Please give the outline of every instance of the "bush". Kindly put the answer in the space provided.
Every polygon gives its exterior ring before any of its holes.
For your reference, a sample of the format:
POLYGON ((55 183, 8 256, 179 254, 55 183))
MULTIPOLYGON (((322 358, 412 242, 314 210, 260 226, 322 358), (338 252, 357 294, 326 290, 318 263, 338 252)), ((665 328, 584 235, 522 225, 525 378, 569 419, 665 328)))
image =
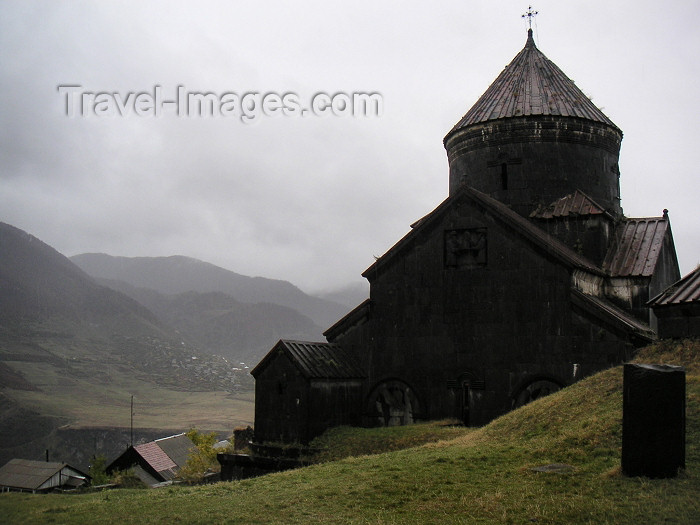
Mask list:
POLYGON ((195 446, 191 448, 186 464, 180 470, 178 474, 178 478, 189 483, 201 482, 207 473, 220 471, 220 466, 217 460, 217 451, 213 448, 218 439, 215 432, 207 433, 203 433, 192 427, 186 434, 194 444, 195 446))
POLYGON ((111 477, 110 482, 122 488, 147 488, 147 485, 137 476, 132 468, 121 471, 118 470, 113 472, 111 477))
POLYGON ((110 480, 109 476, 106 472, 106 457, 103 455, 98 455, 92 457, 88 472, 88 473, 91 478, 91 486, 106 485, 110 480))

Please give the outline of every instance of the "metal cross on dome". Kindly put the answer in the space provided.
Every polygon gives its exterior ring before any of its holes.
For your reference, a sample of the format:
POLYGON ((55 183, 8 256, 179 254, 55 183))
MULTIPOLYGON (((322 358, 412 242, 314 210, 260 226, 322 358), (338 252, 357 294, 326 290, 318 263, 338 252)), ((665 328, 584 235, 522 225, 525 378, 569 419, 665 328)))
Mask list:
POLYGON ((532 10, 532 6, 530 5, 527 12, 521 15, 521 18, 527 18, 529 26, 530 30, 532 26, 532 21, 534 17, 538 14, 538 11, 534 11, 532 10))

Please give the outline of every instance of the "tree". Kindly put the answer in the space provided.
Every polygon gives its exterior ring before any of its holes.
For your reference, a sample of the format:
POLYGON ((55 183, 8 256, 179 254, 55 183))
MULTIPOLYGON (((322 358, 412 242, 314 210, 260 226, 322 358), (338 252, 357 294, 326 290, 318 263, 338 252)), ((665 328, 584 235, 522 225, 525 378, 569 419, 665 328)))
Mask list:
POLYGON ((216 458, 217 452, 214 447, 218 439, 215 432, 207 433, 200 432, 195 428, 191 428, 186 434, 195 445, 190 450, 186 464, 180 470, 177 477, 184 481, 194 483, 202 480, 207 472, 216 472, 220 471, 220 466, 216 458))
POLYGON ((91 485, 96 486, 107 484, 110 480, 108 475, 106 472, 106 457, 103 455, 97 455, 92 457, 88 473, 91 478, 91 485))

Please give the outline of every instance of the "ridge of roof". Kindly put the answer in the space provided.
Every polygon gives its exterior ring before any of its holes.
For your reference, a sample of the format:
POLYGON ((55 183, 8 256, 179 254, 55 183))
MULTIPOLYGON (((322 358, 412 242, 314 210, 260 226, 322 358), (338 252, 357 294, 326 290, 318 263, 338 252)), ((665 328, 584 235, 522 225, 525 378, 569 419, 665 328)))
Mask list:
POLYGON ((598 122, 619 129, 563 72, 538 49, 532 37, 532 31, 528 29, 528 37, 524 47, 501 72, 477 101, 449 132, 446 137, 462 128, 481 123, 505 118, 547 115, 578 118, 598 122))
POLYGON ((365 377, 364 373, 352 355, 338 344, 325 342, 316 342, 292 340, 279 340, 263 359, 250 372, 255 378, 278 351, 284 352, 306 378, 343 379, 365 377))
POLYGON ((160 442, 165 440, 169 440, 180 437, 180 436, 184 436, 187 434, 183 432, 169 436, 152 440, 155 442, 160 442))
POLYGON ((411 230, 368 268, 361 275, 366 278, 374 271, 387 263, 407 245, 414 236, 427 227, 447 210, 453 202, 462 197, 466 197, 484 207, 512 228, 568 266, 578 268, 599 275, 605 275, 604 271, 593 263, 575 252, 558 239, 552 236, 499 201, 471 187, 464 185, 457 192, 446 199, 431 212, 414 223, 411 230))

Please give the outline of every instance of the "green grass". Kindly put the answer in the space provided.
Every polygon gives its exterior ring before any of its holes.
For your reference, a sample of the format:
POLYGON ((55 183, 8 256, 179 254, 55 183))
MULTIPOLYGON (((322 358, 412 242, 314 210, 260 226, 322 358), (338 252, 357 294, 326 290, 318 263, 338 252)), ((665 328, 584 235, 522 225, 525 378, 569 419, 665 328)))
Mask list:
POLYGON ((79 495, 0 495, 0 515, 5 523, 275 523, 401 523, 446 524, 458 523, 619 524, 700 523, 700 399, 700 344, 687 342, 676 346, 665 342, 641 353, 639 361, 684 364, 687 368, 687 469, 676 478, 665 480, 625 477, 619 473, 621 437, 622 383, 621 368, 610 369, 506 415, 480 429, 463 429, 437 424, 387 429, 338 429, 318 441, 329 448, 328 457, 351 457, 250 480, 197 487, 173 487, 157 490, 122 490, 79 495), (531 467, 551 463, 568 463, 574 470, 562 473, 532 472, 531 467), (371 455, 360 455, 422 442, 430 442, 421 446, 371 455))
POLYGON ((310 443, 310 447, 322 450, 315 458, 318 462, 335 461, 349 457, 390 452, 415 447, 436 441, 452 439, 465 434, 465 427, 457 426, 455 421, 437 421, 399 427, 364 429, 353 427, 340 427, 332 428, 310 443))

